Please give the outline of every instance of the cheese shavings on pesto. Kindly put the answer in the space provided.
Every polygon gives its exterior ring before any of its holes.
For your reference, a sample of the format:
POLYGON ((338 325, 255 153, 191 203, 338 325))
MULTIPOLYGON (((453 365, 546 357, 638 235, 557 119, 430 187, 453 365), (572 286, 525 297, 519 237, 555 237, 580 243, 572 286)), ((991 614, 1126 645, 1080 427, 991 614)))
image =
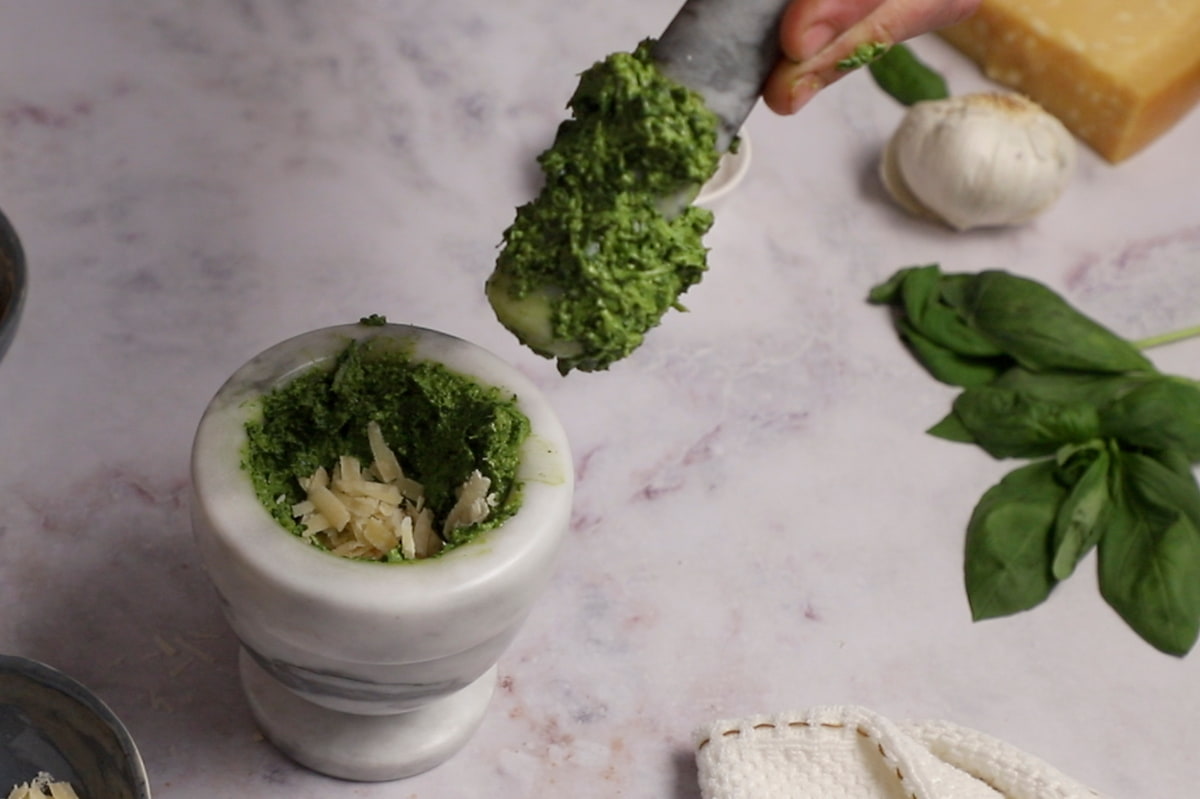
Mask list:
POLYGON ((340 456, 331 476, 324 467, 318 467, 311 477, 298 479, 307 497, 292 506, 292 514, 303 527, 302 536, 337 555, 361 559, 382 560, 395 551, 405 560, 423 559, 438 554, 457 529, 485 521, 499 498, 489 491, 491 481, 477 470, 473 470, 457 492, 458 498, 443 522, 440 537, 435 528, 434 513, 425 505, 424 488, 420 483, 405 476, 397 458, 385 441, 378 423, 373 421, 368 424, 367 433, 374 460, 366 470, 354 456, 340 456))
POLYGON ((414 359, 396 339, 375 337, 349 343, 332 364, 317 365, 267 392, 260 400, 261 415, 247 423, 243 463, 260 502, 282 527, 322 549, 351 558, 395 562, 431 557, 463 544, 514 515, 521 505, 521 484, 517 475, 522 447, 530 432, 530 423, 511 394, 451 370, 439 363, 414 359))
POLYGON ((669 309, 685 310, 678 297, 702 278, 708 254, 701 240, 713 222, 712 212, 689 204, 699 189, 716 171, 720 156, 716 146, 718 119, 697 93, 664 76, 652 61, 648 39, 632 53, 615 53, 585 71, 569 104, 573 117, 560 124, 553 146, 538 157, 545 183, 538 197, 518 209, 515 220, 505 232, 494 272, 487 282, 487 294, 498 319, 527 346, 543 356, 556 358, 559 372, 603 370, 632 352, 669 309))

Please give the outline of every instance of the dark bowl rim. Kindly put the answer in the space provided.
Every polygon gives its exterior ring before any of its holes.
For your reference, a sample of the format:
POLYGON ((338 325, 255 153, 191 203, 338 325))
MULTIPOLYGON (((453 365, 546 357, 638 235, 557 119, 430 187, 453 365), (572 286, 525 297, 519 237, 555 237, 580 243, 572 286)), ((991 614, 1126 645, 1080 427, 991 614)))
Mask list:
POLYGON ((143 760, 130 733, 124 724, 111 708, 93 692, 81 683, 63 672, 40 661, 16 655, 0 654, 0 674, 15 674, 57 691, 81 703, 97 716, 115 735, 133 777, 136 799, 150 799, 149 783, 143 760))
POLYGON ((12 286, 11 295, 0 309, 0 357, 3 355, 14 334, 14 329, 19 320, 26 296, 28 280, 26 256, 22 242, 9 218, 0 210, 0 264, 10 275, 12 286))

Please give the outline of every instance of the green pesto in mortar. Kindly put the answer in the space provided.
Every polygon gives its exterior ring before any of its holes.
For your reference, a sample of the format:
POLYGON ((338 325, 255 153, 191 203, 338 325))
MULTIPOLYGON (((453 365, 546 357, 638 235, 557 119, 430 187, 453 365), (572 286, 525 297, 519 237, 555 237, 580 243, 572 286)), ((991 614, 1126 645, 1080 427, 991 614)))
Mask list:
MULTIPOLYGON (((310 477, 320 465, 330 470, 342 454, 357 457, 364 465, 373 462, 366 432, 368 421, 375 420, 407 475, 424 485, 426 505, 433 510, 438 527, 456 501, 456 490, 475 468, 488 477, 499 502, 484 522, 455 529, 446 549, 465 543, 482 531, 496 527, 516 512, 522 500, 517 475, 520 448, 530 431, 530 420, 516 407, 516 398, 432 362, 415 360, 391 339, 375 338, 349 344, 330 366, 317 366, 261 397, 261 418, 247 423, 243 462, 261 502, 283 527, 299 535, 301 527, 291 514, 291 505, 305 498, 297 479, 310 477)), ((399 551, 389 554, 387 560, 400 560, 399 551)))
POLYGON ((574 115, 559 126, 553 146, 538 157, 545 183, 538 197, 517 210, 516 219, 504 233, 502 247, 487 292, 500 321, 538 354, 558 359, 559 372, 601 370, 631 353, 670 308, 683 310, 678 297, 702 277, 708 255, 701 239, 713 222, 711 211, 686 204, 717 169, 720 154, 716 148, 717 116, 708 109, 700 95, 662 75, 650 57, 651 40, 645 40, 631 53, 615 53, 585 71, 568 105, 574 115), (533 296, 535 300, 533 313, 550 319, 529 320, 530 306, 520 304, 533 296), (531 335, 531 328, 544 327, 545 335, 531 335))

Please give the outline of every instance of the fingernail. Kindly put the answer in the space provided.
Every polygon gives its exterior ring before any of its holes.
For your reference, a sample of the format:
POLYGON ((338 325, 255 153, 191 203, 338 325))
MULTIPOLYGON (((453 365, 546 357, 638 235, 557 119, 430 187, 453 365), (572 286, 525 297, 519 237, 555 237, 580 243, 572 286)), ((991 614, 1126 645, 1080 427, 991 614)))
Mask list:
POLYGON ((789 108, 791 114, 798 111, 812 99, 822 87, 821 81, 815 75, 805 75, 792 84, 789 96, 789 108))
POLYGON ((799 41, 799 61, 803 63, 816 55, 835 39, 836 31, 832 26, 826 23, 817 23, 808 29, 801 37, 799 41))

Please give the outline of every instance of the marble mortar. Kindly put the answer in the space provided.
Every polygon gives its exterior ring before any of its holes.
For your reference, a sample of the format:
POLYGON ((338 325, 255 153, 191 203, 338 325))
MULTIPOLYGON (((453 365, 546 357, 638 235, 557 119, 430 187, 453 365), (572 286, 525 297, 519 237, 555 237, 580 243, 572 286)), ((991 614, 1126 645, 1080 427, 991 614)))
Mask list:
POLYGON ((390 324, 383 326, 346 325, 313 331, 275 345, 239 368, 212 399, 199 424, 192 449, 193 535, 227 618, 240 642, 240 678, 251 709, 265 736, 292 759, 316 771, 349 780, 380 781, 412 776, 444 762, 465 744, 483 718, 495 687, 497 660, 513 638, 550 577, 558 549, 569 524, 574 477, 566 435, 551 407, 533 384, 511 366, 474 344, 428 329, 390 324), (249 476, 240 466, 247 422, 256 411, 255 399, 299 373, 336 357, 352 339, 386 336, 411 345, 413 358, 437 361, 455 371, 514 393, 533 430, 521 452, 522 505, 513 517, 470 542, 429 560, 392 564, 343 559, 316 548, 279 526, 256 498, 249 476))

